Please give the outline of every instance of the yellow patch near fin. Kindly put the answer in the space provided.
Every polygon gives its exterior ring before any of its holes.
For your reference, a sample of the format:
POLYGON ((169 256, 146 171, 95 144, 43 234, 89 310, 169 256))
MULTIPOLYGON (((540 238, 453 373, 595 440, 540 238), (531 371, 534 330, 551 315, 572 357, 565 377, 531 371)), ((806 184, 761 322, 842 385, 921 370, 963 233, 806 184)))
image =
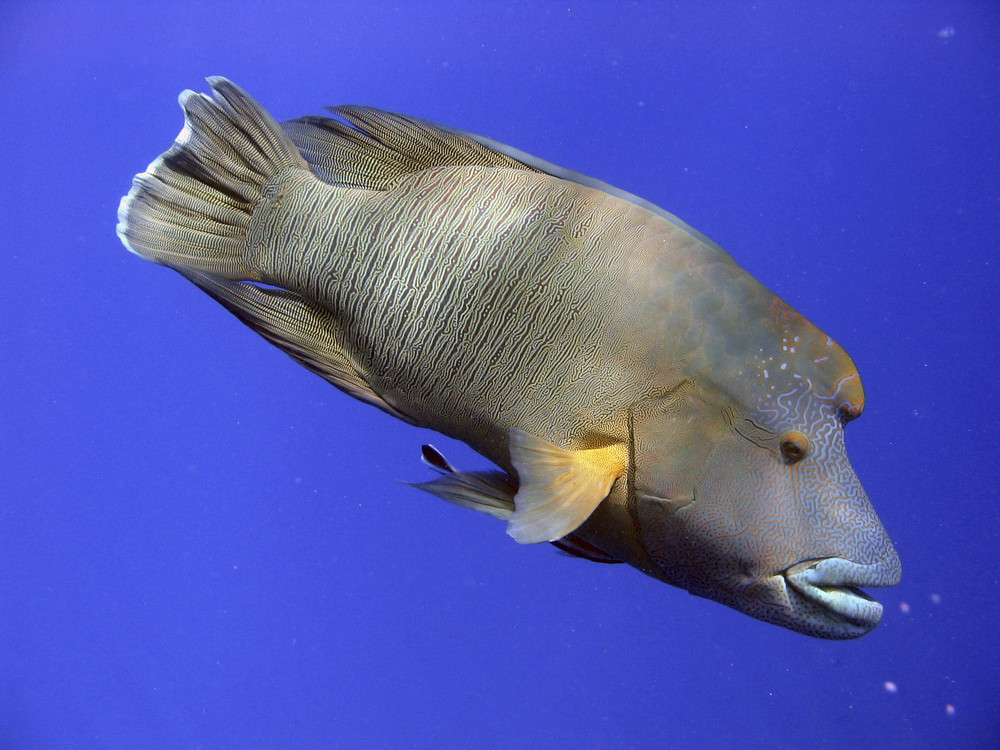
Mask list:
POLYGON ((628 459, 627 446, 614 444, 602 448, 574 451, 566 450, 520 430, 513 428, 510 432, 510 458, 519 475, 520 485, 514 498, 515 510, 508 523, 507 533, 520 543, 530 544, 557 540, 576 530, 593 512, 608 494, 615 479, 624 473, 628 459))

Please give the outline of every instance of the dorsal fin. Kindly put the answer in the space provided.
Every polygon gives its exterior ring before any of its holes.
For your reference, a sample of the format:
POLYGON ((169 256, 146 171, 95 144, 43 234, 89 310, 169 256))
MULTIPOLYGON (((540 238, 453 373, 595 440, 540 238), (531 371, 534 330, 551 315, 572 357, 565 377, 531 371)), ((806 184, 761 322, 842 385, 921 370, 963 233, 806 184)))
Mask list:
POLYGON ((402 177, 428 168, 446 166, 490 166, 520 169, 547 174, 610 194, 661 216, 719 252, 726 253, 719 246, 675 216, 649 201, 596 179, 565 168, 489 138, 431 121, 359 105, 343 105, 326 108, 341 119, 316 116, 307 116, 283 122, 281 126, 319 178, 335 186, 387 191, 402 177))
POLYGON ((325 181, 338 186, 377 190, 390 190, 401 177, 433 167, 448 166, 489 166, 536 170, 457 131, 453 132, 430 123, 369 107, 349 105, 328 108, 342 119, 308 116, 283 123, 282 127, 318 176, 325 181))

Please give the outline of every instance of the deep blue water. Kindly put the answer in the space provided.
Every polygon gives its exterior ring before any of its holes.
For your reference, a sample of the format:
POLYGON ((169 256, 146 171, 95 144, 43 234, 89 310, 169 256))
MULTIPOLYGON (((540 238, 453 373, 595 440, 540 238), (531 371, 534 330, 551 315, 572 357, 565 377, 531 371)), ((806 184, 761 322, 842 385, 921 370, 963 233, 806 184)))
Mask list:
POLYGON ((0 748, 991 748, 1000 746, 1000 607, 997 469, 998 377, 997 255, 1000 219, 1000 5, 994 3, 622 3, 112 4, 11 2, 0 5, 0 196, 3 288, 0 336, 0 748), (428 478, 417 457, 428 435, 353 401, 270 347, 182 278, 127 253, 115 236, 116 208, 133 175, 171 144, 182 123, 176 95, 216 74, 233 78, 282 120, 338 103, 369 103, 479 132, 651 199, 718 241, 745 267, 845 346, 860 367, 869 399, 864 417, 848 428, 851 458, 904 561, 902 585, 875 593, 887 608, 880 628, 857 642, 825 642, 767 625, 619 566, 602 566, 512 542, 499 522, 454 508, 396 482, 428 478))

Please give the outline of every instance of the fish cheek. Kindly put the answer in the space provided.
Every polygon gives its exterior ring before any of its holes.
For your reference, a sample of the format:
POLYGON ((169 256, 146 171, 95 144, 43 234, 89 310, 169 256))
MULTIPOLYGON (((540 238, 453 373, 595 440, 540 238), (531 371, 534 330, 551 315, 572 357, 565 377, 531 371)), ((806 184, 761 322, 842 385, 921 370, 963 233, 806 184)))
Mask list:
POLYGON ((732 578, 740 572, 737 550, 740 524, 727 502, 719 503, 716 483, 706 473, 718 445, 704 445, 710 460, 696 463, 693 459, 686 463, 685 470, 659 482, 661 488, 658 492, 636 479, 636 510, 641 539, 649 556, 665 580, 693 592, 704 593, 718 586, 718 581, 732 578))
POLYGON ((676 510, 692 502, 694 485, 714 442, 725 430, 725 425, 705 401, 698 389, 689 381, 681 384, 666 396, 643 401, 633 407, 630 414, 631 458, 634 475, 634 492, 637 500, 647 499, 676 510))
POLYGON ((699 530, 691 524, 692 517, 701 516, 700 482, 705 473, 706 463, 720 443, 731 431, 719 410, 708 405, 693 392, 645 403, 634 411, 632 428, 633 470, 632 506, 642 545, 656 569, 655 577, 691 591, 699 587, 703 577, 700 572, 704 559, 699 530))
POLYGON ((702 444, 705 454, 697 470, 682 479, 691 499, 685 503, 678 502, 679 491, 674 490, 675 498, 653 498, 652 493, 637 480, 636 513, 642 541, 651 559, 660 570, 663 579, 690 591, 740 609, 762 582, 784 564, 788 554, 787 503, 792 499, 781 483, 780 460, 770 451, 748 442, 727 428, 724 435, 715 434, 713 441, 702 444))

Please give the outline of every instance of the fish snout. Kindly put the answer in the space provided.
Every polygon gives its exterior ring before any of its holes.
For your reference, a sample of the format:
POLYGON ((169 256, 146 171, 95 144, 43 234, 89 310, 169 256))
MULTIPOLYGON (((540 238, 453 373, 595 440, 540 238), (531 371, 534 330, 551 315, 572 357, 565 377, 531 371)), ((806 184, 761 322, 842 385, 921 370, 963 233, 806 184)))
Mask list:
POLYGON ((881 620, 883 606, 860 590, 858 586, 882 587, 896 585, 902 576, 898 557, 894 551, 886 558, 874 564, 859 564, 843 558, 832 557, 802 561, 786 569, 780 574, 787 585, 787 591, 797 615, 818 631, 821 637, 844 639, 859 637, 871 631, 881 620))

